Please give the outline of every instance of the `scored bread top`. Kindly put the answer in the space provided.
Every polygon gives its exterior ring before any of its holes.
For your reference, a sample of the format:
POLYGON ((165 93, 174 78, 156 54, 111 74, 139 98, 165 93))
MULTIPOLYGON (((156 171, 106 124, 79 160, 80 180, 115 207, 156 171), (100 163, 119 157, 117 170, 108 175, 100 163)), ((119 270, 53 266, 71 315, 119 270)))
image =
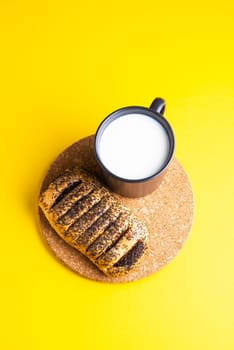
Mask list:
POLYGON ((40 196, 39 201, 39 205, 50 224, 61 238, 86 256, 102 271, 107 275, 112 276, 119 276, 127 273, 140 263, 146 251, 148 240, 148 232, 144 223, 139 220, 97 180, 97 178, 83 169, 77 167, 66 170, 64 174, 55 179, 40 196))

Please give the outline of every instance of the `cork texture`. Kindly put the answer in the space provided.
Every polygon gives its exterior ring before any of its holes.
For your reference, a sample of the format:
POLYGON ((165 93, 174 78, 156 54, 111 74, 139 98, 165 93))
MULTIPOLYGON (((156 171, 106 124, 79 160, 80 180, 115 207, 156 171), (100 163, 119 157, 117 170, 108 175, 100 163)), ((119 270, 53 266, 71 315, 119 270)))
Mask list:
MULTIPOLYGON (((50 225, 41 210, 39 210, 39 222, 42 234, 46 240, 50 248, 63 263, 81 276, 97 281, 115 283, 128 282, 140 279, 149 275, 159 270, 176 256, 182 247, 191 229, 193 218, 193 195, 190 183, 186 174, 178 161, 174 158, 163 180, 158 188, 151 194, 141 198, 128 198, 115 194, 122 202, 127 207, 147 225, 149 232, 149 248, 146 253, 145 257, 141 264, 127 275, 119 277, 110 277, 106 276, 91 262, 83 255, 60 238, 50 225)), ((102 180, 101 171, 96 161, 93 148, 94 136, 89 136, 75 143, 62 152, 55 160, 48 170, 43 180, 40 193, 44 191, 47 187, 55 178, 63 173, 65 169, 78 165, 93 173, 102 180)))

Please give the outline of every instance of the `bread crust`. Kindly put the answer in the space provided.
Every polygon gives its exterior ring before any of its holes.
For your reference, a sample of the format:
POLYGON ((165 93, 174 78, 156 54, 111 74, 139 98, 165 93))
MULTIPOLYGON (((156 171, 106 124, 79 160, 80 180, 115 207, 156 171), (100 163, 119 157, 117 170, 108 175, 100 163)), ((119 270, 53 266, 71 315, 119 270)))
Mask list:
POLYGON ((148 245, 148 231, 144 223, 139 220, 135 215, 110 193, 110 191, 101 184, 97 178, 85 170, 77 167, 65 171, 62 175, 55 179, 40 196, 39 201, 39 206, 43 212, 50 224, 61 238, 86 256, 103 272, 108 276, 119 276, 127 274, 138 265, 143 258, 148 245))

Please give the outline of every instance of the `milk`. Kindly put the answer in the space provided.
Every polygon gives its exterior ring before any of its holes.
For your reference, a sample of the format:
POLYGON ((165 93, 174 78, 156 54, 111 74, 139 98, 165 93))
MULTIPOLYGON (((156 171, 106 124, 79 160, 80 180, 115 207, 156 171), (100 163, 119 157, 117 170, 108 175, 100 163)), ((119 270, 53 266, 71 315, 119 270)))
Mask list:
POLYGON ((100 139, 99 150, 99 156, 102 162, 107 169, 114 174, 120 177, 131 180, 143 179, 155 174, 162 169, 166 161, 169 151, 169 139, 167 133, 162 125, 155 119, 143 114, 139 114, 135 113, 122 116, 112 121, 105 129, 100 139))

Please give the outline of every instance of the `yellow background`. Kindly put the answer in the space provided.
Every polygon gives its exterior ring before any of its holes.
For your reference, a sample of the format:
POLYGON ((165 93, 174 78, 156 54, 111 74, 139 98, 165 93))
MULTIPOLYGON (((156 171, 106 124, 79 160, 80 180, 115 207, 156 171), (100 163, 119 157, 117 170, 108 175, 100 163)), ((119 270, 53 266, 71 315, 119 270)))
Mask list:
POLYGON ((1 214, 0 349, 96 349, 219 350, 234 350, 234 220, 233 216, 234 182, 234 1, 152 1, 148 0, 90 1, 13 1, 2 0, 0 6, 0 31, 1 53, 0 57, 1 173, 1 191, 0 210, 1 214), (99 284, 79 277, 57 261, 44 243, 40 235, 36 217, 36 202, 39 185, 49 165, 62 150, 75 141, 94 132, 102 119, 114 109, 129 105, 149 105, 155 96, 163 96, 167 102, 166 116, 174 128, 177 142, 176 156, 189 174, 195 197, 195 219, 190 238, 177 258, 158 273, 140 281, 122 285, 99 284))

